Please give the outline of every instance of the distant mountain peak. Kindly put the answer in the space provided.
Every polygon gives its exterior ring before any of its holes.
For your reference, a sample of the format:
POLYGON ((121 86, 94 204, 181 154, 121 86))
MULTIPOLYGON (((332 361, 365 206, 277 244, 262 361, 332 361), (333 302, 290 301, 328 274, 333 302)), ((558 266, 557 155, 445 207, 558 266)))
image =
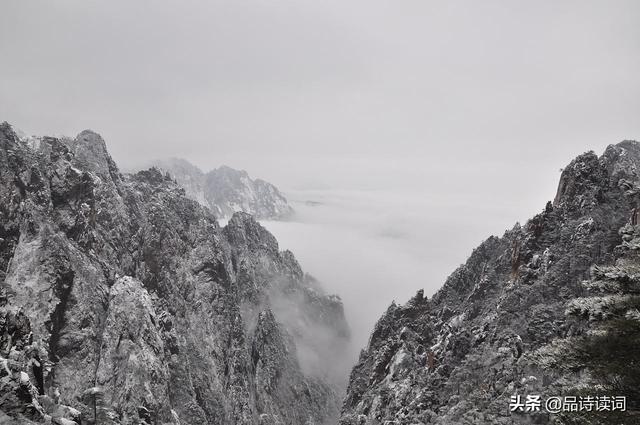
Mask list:
POLYGON ((260 179, 251 179, 246 170, 238 170, 226 165, 222 165, 206 173, 185 159, 177 158, 155 161, 153 165, 170 174, 185 190, 188 197, 209 208, 219 218, 229 219, 235 212, 244 212, 252 215, 258 219, 282 219, 291 215, 294 211, 282 193, 272 184, 260 179))

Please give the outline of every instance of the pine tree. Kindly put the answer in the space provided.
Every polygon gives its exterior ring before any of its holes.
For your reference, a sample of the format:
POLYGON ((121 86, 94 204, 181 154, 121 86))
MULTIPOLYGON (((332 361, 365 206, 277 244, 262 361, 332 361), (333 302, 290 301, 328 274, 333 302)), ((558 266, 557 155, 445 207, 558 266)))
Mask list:
POLYGON ((568 304, 566 314, 576 320, 577 335, 556 341, 543 349, 542 364, 573 375, 576 379, 563 388, 565 395, 586 396, 626 396, 626 412, 590 411, 559 413, 556 418, 561 424, 640 424, 640 225, 628 223, 620 231, 623 243, 616 248, 617 259, 614 265, 592 267, 590 280, 583 282, 586 296, 575 299, 568 304))

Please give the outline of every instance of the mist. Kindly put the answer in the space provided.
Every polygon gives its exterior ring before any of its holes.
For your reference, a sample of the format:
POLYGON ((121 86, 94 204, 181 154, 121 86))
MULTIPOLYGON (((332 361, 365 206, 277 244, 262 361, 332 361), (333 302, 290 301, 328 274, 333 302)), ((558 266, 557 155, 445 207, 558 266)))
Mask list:
POLYGON ((262 221, 263 225, 277 237, 281 248, 293 251, 305 271, 318 278, 328 292, 338 294, 344 302, 346 316, 351 327, 354 349, 351 354, 354 362, 360 348, 364 347, 376 321, 392 301, 403 304, 420 289, 424 289, 426 295, 431 296, 442 286, 445 280, 467 257, 480 242, 492 235, 499 235, 519 222, 523 222, 542 210, 546 202, 554 197, 560 170, 522 164, 506 164, 487 170, 486 163, 446 170, 434 160, 421 162, 407 161, 403 164, 415 165, 394 169, 387 161, 350 163, 354 178, 342 178, 340 187, 290 189, 285 191, 297 214, 289 221, 262 221), (356 176, 372 176, 366 184, 356 176), (373 169, 385 169, 385 173, 371 174, 373 169))

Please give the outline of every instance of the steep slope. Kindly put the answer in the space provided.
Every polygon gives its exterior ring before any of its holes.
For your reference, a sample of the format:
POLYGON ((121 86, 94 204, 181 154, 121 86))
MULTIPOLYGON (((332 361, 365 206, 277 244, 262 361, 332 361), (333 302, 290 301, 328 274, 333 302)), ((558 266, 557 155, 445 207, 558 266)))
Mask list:
MULTIPOLYGON (((543 401, 550 396, 576 395, 577 389, 597 383, 591 371, 579 364, 569 370, 550 367, 556 340, 590 335, 590 323, 564 313, 586 290, 582 282, 590 277, 593 266, 615 265, 617 260, 640 267, 638 249, 637 190, 629 190, 640 183, 640 143, 626 141, 609 147, 600 158, 591 152, 579 156, 564 169, 554 202, 523 226, 517 225, 500 237, 491 237, 474 250, 467 262, 454 272, 432 299, 427 299, 421 291, 405 305, 392 304, 376 325, 369 342, 352 372, 340 424, 470 424, 563 423, 561 415, 551 415, 542 407, 539 411, 511 413, 509 404, 512 396, 541 395, 543 401)), ((578 423, 634 423, 634 415, 608 416, 578 423)), ((622 395, 629 396, 628 408, 637 412, 639 401, 630 393, 622 395)), ((628 368, 640 367, 631 363, 628 368)))
POLYGON ((154 166, 168 172, 184 188, 188 197, 210 208, 218 218, 230 218, 235 212, 242 211, 253 215, 258 219, 282 219, 291 215, 293 210, 283 195, 274 185, 259 179, 252 180, 246 171, 238 170, 225 166, 204 173, 198 168, 184 159, 173 159, 154 162, 154 166))
POLYGON ((248 214, 236 213, 222 229, 209 210, 184 197, 184 190, 155 168, 126 177, 119 173, 100 136, 86 130, 73 139, 44 138, 21 141, 6 122, 0 126, 0 422, 19 424, 49 422, 64 424, 319 424, 335 422, 338 411, 338 396, 331 378, 316 372, 330 367, 297 352, 317 349, 311 332, 318 330, 331 341, 334 355, 340 355, 349 335, 339 298, 322 294, 313 280, 305 276, 291 252, 279 252, 277 241, 248 214))

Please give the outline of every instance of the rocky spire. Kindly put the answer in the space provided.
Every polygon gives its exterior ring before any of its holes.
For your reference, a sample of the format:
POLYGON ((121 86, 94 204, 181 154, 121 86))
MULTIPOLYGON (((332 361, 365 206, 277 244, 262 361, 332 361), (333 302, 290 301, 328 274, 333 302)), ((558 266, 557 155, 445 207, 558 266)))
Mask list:
POLYGON ((52 423, 63 424, 223 424, 328 423, 336 419, 339 404, 337 383, 306 368, 297 348, 307 349, 309 341, 301 337, 318 331, 339 356, 347 343, 345 318, 340 299, 312 290, 292 253, 279 251, 276 239, 248 214, 239 213, 222 229, 210 211, 184 196, 184 190, 157 168, 125 176, 121 175, 98 134, 85 130, 74 139, 43 137, 36 143, 20 140, 6 123, 0 129, 0 395, 0 422, 12 424, 52 423), (269 376, 280 377, 263 386, 266 370, 269 376), (254 347, 260 354, 260 363, 252 362, 254 347), (291 306, 297 316, 290 316, 282 306, 291 306), (271 337, 260 339, 267 330, 271 337))
MULTIPOLYGON (((592 278, 593 270, 610 270, 621 261, 626 265, 625 273, 640 267, 637 255, 624 254, 635 245, 638 224, 631 222, 632 213, 638 206, 634 198, 640 179, 640 143, 627 141, 609 146, 600 158, 592 152, 578 156, 563 171, 554 202, 522 226, 516 226, 501 237, 490 237, 474 250, 466 263, 452 273, 443 286, 430 300, 424 300, 419 294, 405 305, 392 305, 376 325, 369 343, 352 373, 340 421, 343 425, 369 425, 385 423, 438 424, 479 424, 550 423, 562 419, 561 415, 552 416, 542 409, 529 412, 511 411, 509 404, 512 396, 538 395, 542 397, 576 395, 576 377, 590 372, 586 361, 569 372, 551 368, 543 351, 568 338, 579 338, 597 330, 592 324, 564 313, 586 295, 583 281, 592 278)), ((635 413, 621 414, 617 412, 608 417, 611 423, 626 423, 635 413)), ((601 418, 580 417, 581 423, 600 423, 601 418)), ((628 391, 623 395, 634 397, 636 392, 628 391)), ((630 400, 632 410, 639 400, 630 400)), ((624 308, 623 314, 636 314, 624 308)), ((634 356, 632 349, 625 353, 634 356)))

